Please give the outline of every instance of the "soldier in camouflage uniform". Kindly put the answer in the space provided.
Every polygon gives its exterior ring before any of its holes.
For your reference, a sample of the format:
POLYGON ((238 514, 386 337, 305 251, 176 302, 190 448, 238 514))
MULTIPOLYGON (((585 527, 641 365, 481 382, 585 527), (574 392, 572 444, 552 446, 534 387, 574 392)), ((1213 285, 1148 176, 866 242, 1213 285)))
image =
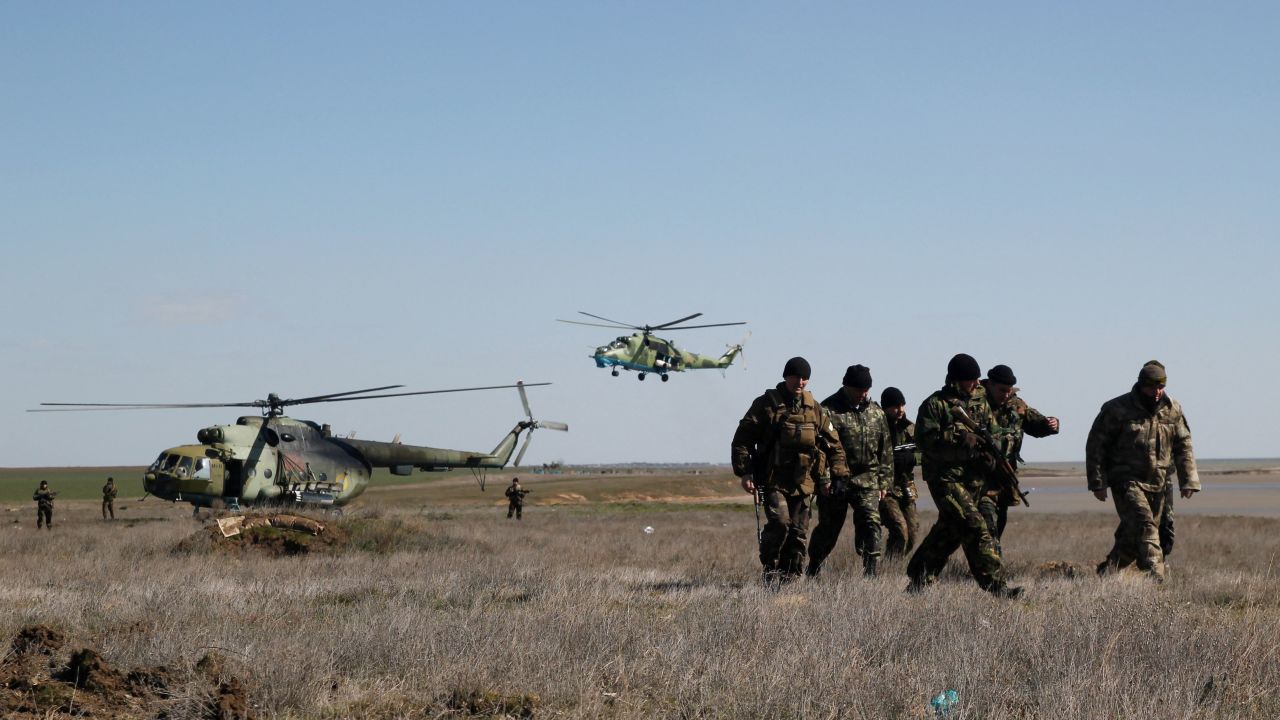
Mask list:
POLYGON ((805 389, 810 375, 810 364, 801 356, 787 361, 783 371, 784 381, 755 399, 739 423, 731 444, 732 467, 746 492, 755 494, 766 514, 766 524, 761 534, 759 552, 766 584, 790 581, 803 571, 811 498, 816 489, 822 495, 829 494, 832 479, 848 480, 848 473, 843 448, 827 413, 805 389))
MULTIPOLYGON (((1003 456, 1015 473, 1021 460, 1020 451, 1024 434, 1039 438, 1059 433, 1060 424, 1057 418, 1045 416, 1017 396, 1016 377, 1007 365, 996 365, 989 370, 987 379, 981 382, 992 411, 993 423, 990 430, 1003 456)), ((1000 542, 1006 525, 1009 506, 1019 503, 1010 486, 997 487, 992 483, 977 502, 995 539, 997 552, 1002 553, 1000 542)))
POLYGON ((1200 489, 1189 427, 1180 404, 1165 393, 1166 375, 1164 366, 1155 360, 1143 365, 1132 391, 1107 402, 1103 405, 1089 432, 1086 448, 1086 467, 1088 487, 1100 501, 1105 501, 1110 489, 1120 520, 1117 541, 1112 553, 1099 567, 1099 574, 1133 564, 1156 580, 1164 580, 1165 568, 1157 524, 1162 515, 1171 471, 1176 471, 1182 497, 1189 498, 1200 489))
POLYGON ((916 506, 917 492, 914 477, 914 469, 916 465, 915 426, 906 416, 905 398, 900 390, 894 387, 888 387, 881 394, 881 406, 888 420, 892 446, 893 482, 885 497, 880 501, 880 515, 887 534, 885 557, 904 557, 914 546, 919 532, 916 506))
POLYGON ((508 487, 504 493, 509 502, 507 518, 510 519, 514 516, 518 520, 522 519, 522 514, 524 499, 529 491, 525 490, 520 483, 518 477, 512 479, 512 483, 508 487))
POLYGON ((108 513, 111 520, 114 520, 114 501, 119 493, 114 481, 113 477, 109 477, 102 489, 103 496, 102 505, 102 514, 104 520, 108 519, 108 513))
POLYGON ((882 529, 878 507, 892 481, 892 444, 887 419, 880 406, 868 398, 872 382, 869 368, 855 364, 847 369, 840 389, 822 402, 840 439, 851 478, 845 483, 834 483, 829 496, 817 498, 819 520, 810 542, 807 575, 819 575, 822 564, 836 544, 850 505, 854 511, 855 551, 862 556, 865 575, 875 577, 882 552, 882 529))
POLYGON ((54 500, 56 492, 50 490, 47 481, 42 480, 37 489, 33 494, 33 500, 37 502, 38 517, 37 524, 37 530, 44 526, 51 531, 52 525, 52 519, 54 500))
POLYGON ((988 467, 980 454, 981 439, 956 417, 955 408, 962 410, 981 427, 991 428, 991 412, 978 380, 981 374, 979 364, 968 354, 958 354, 948 363, 946 385, 926 399, 919 408, 916 424, 917 439, 922 455, 923 475, 939 513, 938 519, 909 561, 907 571, 911 581, 908 591, 917 591, 934 582, 957 547, 962 547, 972 575, 980 587, 999 597, 1018 597, 1023 589, 1006 585, 1001 559, 985 519, 977 507, 977 502, 986 486, 988 467))

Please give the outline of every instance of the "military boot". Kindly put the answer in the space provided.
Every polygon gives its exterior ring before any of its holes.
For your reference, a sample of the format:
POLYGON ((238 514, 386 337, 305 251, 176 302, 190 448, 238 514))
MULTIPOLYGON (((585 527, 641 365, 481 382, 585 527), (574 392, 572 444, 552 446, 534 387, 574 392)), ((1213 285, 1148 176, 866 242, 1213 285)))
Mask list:
POLYGON ((1019 586, 1010 586, 1002 584, 991 587, 990 591, 993 596, 1004 599, 1016 599, 1020 597, 1024 594, 1024 589, 1019 586))
POLYGON ((879 556, 863 555, 864 575, 866 577, 877 577, 879 556))

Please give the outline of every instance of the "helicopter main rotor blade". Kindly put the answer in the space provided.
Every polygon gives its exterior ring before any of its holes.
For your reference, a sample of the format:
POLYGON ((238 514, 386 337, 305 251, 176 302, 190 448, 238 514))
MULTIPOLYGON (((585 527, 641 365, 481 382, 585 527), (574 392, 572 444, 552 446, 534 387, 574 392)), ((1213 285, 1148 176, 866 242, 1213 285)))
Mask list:
POLYGON ((253 402, 229 403, 194 403, 174 404, 152 403, 40 403, 42 409, 28 409, 27 412, 90 411, 93 410, 136 410, 159 409, 211 408, 224 407, 257 407, 259 401, 253 402))
POLYGON ((537 427, 554 430, 563 431, 569 431, 569 426, 565 423, 553 421, 538 421, 537 427))
POLYGON ((560 322, 570 324, 576 324, 586 326, 607 328, 616 329, 643 329, 637 327, 621 325, 622 324, 611 324, 593 323, 569 320, 557 319, 560 322))
POLYGON ((578 311, 580 314, 600 320, 603 320, 624 327, 635 329, 644 329, 644 327, 632 324, 625 323, 589 313, 578 311))
POLYGON ((403 387, 405 386, 401 384, 392 385, 372 388, 361 390, 327 394, 295 399, 289 399, 281 401, 284 404, 299 404, 323 401, 327 399, 341 396, 362 394, 403 387))
POLYGON ((664 331, 682 330, 691 329, 716 327, 725 326, 741 325, 748 324, 745 322, 732 322, 730 323, 722 323, 674 327, 670 327, 652 328, 655 329, 661 329, 664 331))
POLYGON ((533 387, 550 385, 550 382, 542 383, 525 383, 521 385, 511 385, 489 386, 423 391, 371 395, 356 397, 341 397, 317 402, 338 402, 345 401, 422 395, 452 393, 472 391, 513 388, 518 387, 533 387))
POLYGON ((674 325, 693 319, 702 315, 702 313, 697 313, 677 320, 669 321, 669 322, 654 326, 646 326, 646 330, 655 330, 668 328, 670 326, 674 325))

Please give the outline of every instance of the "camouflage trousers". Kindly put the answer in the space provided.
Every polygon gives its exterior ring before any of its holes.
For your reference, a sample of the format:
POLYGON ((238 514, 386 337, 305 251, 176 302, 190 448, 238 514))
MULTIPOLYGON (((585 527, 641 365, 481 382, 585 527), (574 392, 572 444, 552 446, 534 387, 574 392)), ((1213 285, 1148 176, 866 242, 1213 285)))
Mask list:
POLYGON ((107 519, 109 513, 110 519, 114 519, 114 501, 112 500, 104 499, 102 503, 102 511, 103 519, 107 519))
POLYGON ((816 575, 824 562, 836 545, 851 505, 854 511, 854 540, 855 552, 862 556, 865 570, 874 573, 878 559, 882 553, 882 533, 879 509, 879 491, 875 489, 847 488, 839 496, 817 497, 819 519, 809 547, 809 574, 816 575))
POLYGON ((761 489, 762 504, 766 519, 761 535, 759 547, 760 561, 767 576, 774 575, 787 579, 795 578, 803 571, 810 514, 810 501, 812 496, 803 493, 787 494, 771 487, 761 489))
POLYGON ((523 502, 512 500, 509 504, 507 516, 508 520, 514 516, 517 519, 522 519, 523 502))
POLYGON ((1098 567, 1099 574, 1124 568, 1134 564, 1141 570, 1161 580, 1165 577, 1164 548, 1166 542, 1170 553, 1172 549, 1172 505, 1173 485, 1168 485, 1164 490, 1153 492, 1145 491, 1130 482, 1122 486, 1112 487, 1112 496, 1120 520, 1115 535, 1114 545, 1107 557, 1098 567), (1169 508, 1167 541, 1161 534, 1161 528, 1165 523, 1165 507, 1169 508))
POLYGON ((981 588, 993 592, 1004 588, 1005 582, 1001 559, 986 521, 978 508, 976 498, 981 494, 982 482, 955 482, 933 481, 928 483, 931 495, 938 508, 939 517, 909 561, 907 571, 915 587, 934 583, 956 549, 962 548, 972 575, 981 588))
POLYGON ((43 526, 51 529, 52 525, 52 517, 53 511, 52 507, 39 506, 38 511, 37 530, 43 526))
POLYGON ((888 495, 878 505, 883 526, 887 532, 885 550, 885 557, 899 557, 907 555, 914 546, 919 536, 919 529, 915 499, 904 494, 900 496, 888 495))
POLYGON ((996 552, 1003 558, 1001 540, 1007 521, 1008 511, 1010 504, 1005 498, 984 493, 978 500, 977 505, 986 522, 987 526, 993 537, 996 552))

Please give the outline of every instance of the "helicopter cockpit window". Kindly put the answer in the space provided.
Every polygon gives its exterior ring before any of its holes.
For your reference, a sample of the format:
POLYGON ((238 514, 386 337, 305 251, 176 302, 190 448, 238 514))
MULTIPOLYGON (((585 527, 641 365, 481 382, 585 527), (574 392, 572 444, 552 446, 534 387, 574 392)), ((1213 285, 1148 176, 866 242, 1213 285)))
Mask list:
POLYGON ((148 472, 156 472, 161 468, 166 456, 166 453, 161 453, 153 463, 148 467, 148 472))
POLYGON ((182 456, 177 466, 176 475, 179 477, 188 477, 191 475, 193 463, 193 458, 186 456, 182 456))
POLYGON ((179 456, 172 454, 167 454, 165 457, 160 469, 163 472, 171 472, 177 464, 179 459, 179 456))
POLYGON ((196 460, 193 476, 193 478, 207 480, 211 479, 211 464, 209 458, 200 458, 196 460))

